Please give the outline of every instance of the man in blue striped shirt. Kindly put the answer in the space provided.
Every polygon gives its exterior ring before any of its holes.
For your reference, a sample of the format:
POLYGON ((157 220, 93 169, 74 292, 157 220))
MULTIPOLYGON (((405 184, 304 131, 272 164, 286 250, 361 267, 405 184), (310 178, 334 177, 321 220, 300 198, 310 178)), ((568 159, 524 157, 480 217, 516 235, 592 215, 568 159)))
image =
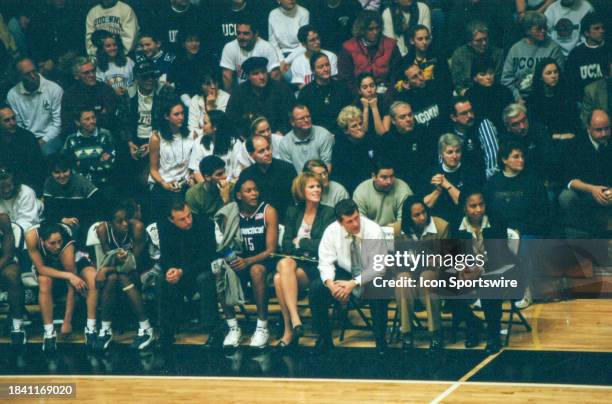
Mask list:
POLYGON ((453 101, 453 106, 450 117, 453 122, 453 132, 463 140, 463 151, 465 164, 473 164, 478 167, 482 167, 487 178, 493 176, 498 169, 497 164, 498 140, 497 131, 493 123, 487 119, 477 119, 473 111, 471 103, 466 97, 456 97, 453 101))

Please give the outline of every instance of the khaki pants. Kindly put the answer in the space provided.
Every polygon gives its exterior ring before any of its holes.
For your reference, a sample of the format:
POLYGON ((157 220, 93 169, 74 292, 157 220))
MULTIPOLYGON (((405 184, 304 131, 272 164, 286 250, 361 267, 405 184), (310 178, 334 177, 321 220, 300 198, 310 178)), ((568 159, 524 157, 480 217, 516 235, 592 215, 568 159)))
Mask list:
MULTIPOLYGON (((396 288, 396 297, 398 308, 400 312, 400 330, 403 334, 412 332, 412 323, 410 317, 414 310, 414 300, 417 298, 423 298, 426 308, 428 324, 428 331, 433 332, 441 330, 441 301, 437 296, 433 296, 428 289, 419 287, 411 288, 396 288)), ((436 272, 432 270, 424 270, 420 275, 423 279, 432 280, 437 278, 436 272)), ((412 273, 399 273, 396 278, 412 278, 412 273)))

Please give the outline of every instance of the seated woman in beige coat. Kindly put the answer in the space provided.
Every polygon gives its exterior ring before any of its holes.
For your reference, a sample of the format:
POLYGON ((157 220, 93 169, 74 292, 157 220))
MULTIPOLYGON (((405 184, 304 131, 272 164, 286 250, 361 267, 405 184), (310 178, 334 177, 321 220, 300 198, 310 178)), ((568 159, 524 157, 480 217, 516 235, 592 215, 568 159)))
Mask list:
MULTIPOLYGON (((414 344, 410 316, 414 309, 414 298, 421 294, 425 302, 428 318, 428 329, 431 334, 431 340, 430 349, 434 350, 443 348, 444 344, 442 333, 440 301, 436 296, 432 296, 427 288, 406 288, 397 290, 398 308, 401 320, 400 329, 402 333, 402 349, 407 350, 412 349, 414 344)), ((402 207, 401 232, 397 241, 408 240, 418 241, 433 240, 443 240, 448 238, 449 227, 448 222, 437 217, 430 216, 429 209, 422 200, 410 195, 405 201, 402 207)), ((437 268, 427 268, 419 272, 405 272, 397 275, 412 277, 419 276, 424 279, 437 279, 437 268)))

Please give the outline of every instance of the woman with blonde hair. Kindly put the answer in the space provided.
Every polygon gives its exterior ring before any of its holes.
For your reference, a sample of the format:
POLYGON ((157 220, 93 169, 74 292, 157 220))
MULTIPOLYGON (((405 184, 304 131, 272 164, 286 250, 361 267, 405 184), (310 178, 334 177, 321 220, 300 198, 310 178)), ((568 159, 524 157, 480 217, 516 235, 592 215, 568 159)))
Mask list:
POLYGON ((301 256, 307 259, 301 260, 296 258, 286 257, 279 261, 274 279, 275 290, 280 304, 284 322, 284 332, 278 346, 284 349, 296 348, 303 333, 302 323, 297 309, 298 291, 307 287, 312 279, 319 276, 316 260, 319 244, 325 228, 335 220, 333 208, 321 204, 322 180, 318 175, 308 172, 303 172, 294 179, 292 186, 292 194, 297 204, 291 207, 287 211, 284 225, 285 229, 282 241, 282 253, 294 256, 301 256))
POLYGON ((348 106, 343 108, 338 116, 337 121, 339 130, 335 137, 335 142, 332 151, 332 165, 333 169, 330 179, 343 185, 350 194, 351 194, 360 183, 367 179, 371 178, 371 157, 374 153, 375 143, 375 135, 369 134, 364 125, 364 120, 361 111, 356 106, 348 106))

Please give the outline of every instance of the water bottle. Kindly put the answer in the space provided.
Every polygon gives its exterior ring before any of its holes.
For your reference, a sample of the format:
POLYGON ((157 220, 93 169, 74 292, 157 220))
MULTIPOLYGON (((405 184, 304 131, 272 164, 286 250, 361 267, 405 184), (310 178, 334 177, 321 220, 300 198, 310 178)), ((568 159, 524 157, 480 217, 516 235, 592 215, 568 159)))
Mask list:
POLYGON ((231 248, 227 248, 223 253, 223 258, 225 261, 225 262, 229 264, 234 261, 238 258, 237 254, 231 248))

